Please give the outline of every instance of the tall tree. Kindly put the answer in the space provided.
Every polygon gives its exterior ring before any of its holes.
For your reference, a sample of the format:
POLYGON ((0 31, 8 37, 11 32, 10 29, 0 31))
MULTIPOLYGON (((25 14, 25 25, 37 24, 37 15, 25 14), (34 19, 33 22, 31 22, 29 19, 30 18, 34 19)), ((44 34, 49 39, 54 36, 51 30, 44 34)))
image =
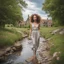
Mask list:
POLYGON ((45 2, 43 4, 42 10, 45 10, 47 14, 48 12, 49 16, 53 17, 52 18, 52 20, 57 21, 57 23, 61 24, 59 25, 64 25, 64 17, 63 19, 64 15, 64 0, 45 0, 45 2))
POLYGON ((26 1, 20 0, 0 0, 0 26, 5 26, 5 24, 11 24, 9 23, 15 24, 15 22, 21 19, 23 19, 22 14, 23 7, 26 7, 28 5, 24 2, 26 1))

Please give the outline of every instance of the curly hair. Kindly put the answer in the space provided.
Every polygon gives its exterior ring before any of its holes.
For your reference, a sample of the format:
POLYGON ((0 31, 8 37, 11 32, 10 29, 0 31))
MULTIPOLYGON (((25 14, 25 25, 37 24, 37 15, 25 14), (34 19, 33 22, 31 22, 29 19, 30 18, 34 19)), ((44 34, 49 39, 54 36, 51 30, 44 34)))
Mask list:
POLYGON ((34 22, 33 17, 34 16, 38 17, 37 18, 36 22, 39 23, 40 23, 41 19, 41 17, 37 14, 32 14, 30 18, 30 22, 34 23, 32 22, 34 22))

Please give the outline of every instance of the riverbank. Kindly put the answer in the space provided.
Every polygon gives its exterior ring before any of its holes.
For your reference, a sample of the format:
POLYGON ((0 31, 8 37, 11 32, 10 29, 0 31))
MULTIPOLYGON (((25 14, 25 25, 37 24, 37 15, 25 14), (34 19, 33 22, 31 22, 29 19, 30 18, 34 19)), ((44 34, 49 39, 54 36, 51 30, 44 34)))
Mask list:
POLYGON ((19 28, 11 27, 7 27, 5 28, 0 28, 0 48, 7 46, 11 46, 12 45, 17 41, 22 39, 24 35, 24 34, 28 34, 28 30, 24 28, 19 28))
POLYGON ((45 27, 41 28, 41 37, 42 35, 45 39, 46 38, 50 45, 50 55, 54 57, 55 58, 52 62, 51 64, 64 64, 64 60, 63 62, 64 58, 64 52, 63 48, 64 44, 64 34, 60 34, 58 30, 58 32, 54 34, 52 33, 55 29, 56 32, 58 29, 64 28, 64 27, 60 26, 62 27, 45 27))
MULTIPOLYGON (((41 37, 43 37, 47 40, 43 42, 46 42, 47 41, 49 45, 48 45, 50 48, 49 52, 50 50, 50 54, 53 58, 54 56, 54 58, 51 64, 60 64, 60 63, 64 64, 63 59, 64 61, 64 52, 63 48, 64 44, 64 34, 60 34, 59 31, 58 30, 62 28, 64 28, 64 27, 41 27, 40 31, 41 37), (58 31, 57 33, 54 32, 58 31), (59 54, 58 55, 58 53, 59 53, 59 54)), ((0 29, 0 36, 1 40, 0 38, 1 42, 0 40, 1 48, 4 46, 4 48, 7 46, 11 46, 12 45, 19 40, 23 39, 23 38, 26 34, 29 35, 29 28, 19 28, 11 27, 7 27, 4 29, 0 29)), ((41 53, 42 53, 42 52, 41 51, 41 53)))
POLYGON ((49 64, 51 60, 51 57, 49 56, 49 47, 48 47, 48 44, 46 41, 43 37, 40 37, 40 44, 39 44, 39 47, 38 50, 36 54, 37 57, 36 58, 33 58, 33 54, 35 54, 33 52, 32 46, 34 45, 32 44, 32 40, 28 39, 28 37, 24 38, 23 40, 19 41, 21 44, 22 45, 22 50, 20 50, 20 52, 17 51, 16 53, 17 53, 17 54, 12 54, 7 57, 8 58, 7 61, 1 63, 4 64, 5 63, 5 64, 40 64, 41 63, 41 64, 45 64, 46 63, 46 64, 49 64), (17 54, 19 54, 17 55, 17 54), (30 51, 30 52, 29 52, 30 51), (38 60, 37 60, 38 59, 38 60))
POLYGON ((19 43, 18 42, 23 39, 23 38, 28 36, 28 29, 24 28, 20 28, 12 27, 7 27, 3 28, 0 28, 0 59, 3 60, 7 57, 5 56, 9 56, 7 55, 14 53, 12 52, 18 51, 22 49, 22 45, 19 43))

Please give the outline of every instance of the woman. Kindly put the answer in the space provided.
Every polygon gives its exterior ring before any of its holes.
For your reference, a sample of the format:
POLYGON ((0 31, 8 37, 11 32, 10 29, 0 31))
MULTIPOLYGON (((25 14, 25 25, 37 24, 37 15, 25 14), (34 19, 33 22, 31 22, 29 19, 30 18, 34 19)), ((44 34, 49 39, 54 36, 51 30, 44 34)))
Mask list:
POLYGON ((33 43, 33 48, 32 48, 34 52, 35 56, 36 54, 36 52, 38 48, 40 40, 40 23, 41 19, 39 15, 37 14, 32 14, 30 18, 30 34, 32 37, 31 36, 33 43))

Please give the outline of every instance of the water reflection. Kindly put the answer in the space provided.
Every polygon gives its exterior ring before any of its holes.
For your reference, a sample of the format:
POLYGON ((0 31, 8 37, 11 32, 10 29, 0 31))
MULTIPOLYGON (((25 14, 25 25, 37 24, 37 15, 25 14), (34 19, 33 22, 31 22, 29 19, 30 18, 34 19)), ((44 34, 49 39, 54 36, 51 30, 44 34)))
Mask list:
MULTIPOLYGON (((38 61, 37 59, 34 55, 33 57, 34 54, 33 53, 32 46, 33 48, 32 41, 33 40, 28 40, 28 38, 25 38, 21 41, 19 42, 21 43, 23 47, 22 51, 17 52, 12 55, 10 55, 8 56, 8 60, 5 62, 0 64, 39 64, 37 63, 38 61)), ((41 43, 40 41, 41 44, 43 40, 41 37, 40 39, 41 43)))
POLYGON ((21 41, 19 42, 21 43, 23 47, 22 51, 19 51, 13 54, 14 55, 10 55, 9 54, 8 59, 5 63, 0 63, 3 64, 19 64, 27 62, 25 60, 31 57, 32 55, 33 57, 33 52, 31 48, 32 46, 31 42, 33 41, 29 40, 27 39, 29 38, 26 38, 21 41))

